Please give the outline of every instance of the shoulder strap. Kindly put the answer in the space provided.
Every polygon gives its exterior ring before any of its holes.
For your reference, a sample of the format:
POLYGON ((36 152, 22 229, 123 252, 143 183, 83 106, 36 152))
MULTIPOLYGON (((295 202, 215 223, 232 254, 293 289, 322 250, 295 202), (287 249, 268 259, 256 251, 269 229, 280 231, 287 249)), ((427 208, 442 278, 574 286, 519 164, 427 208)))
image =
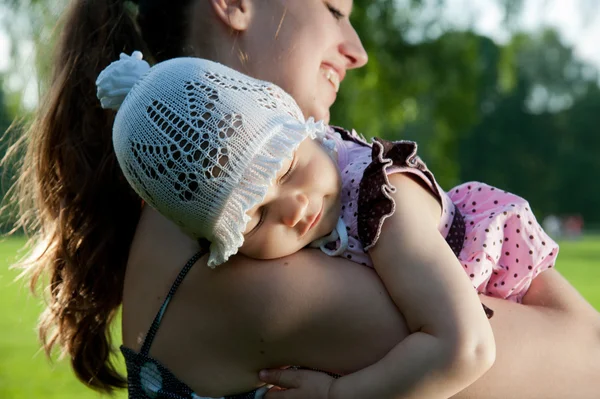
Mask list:
POLYGON ((140 355, 147 356, 156 334, 164 314, 171 300, 185 277, 191 268, 206 252, 204 251, 200 251, 193 256, 186 264, 180 272, 170 289, 170 290, 157 314, 154 319, 146 336, 140 351, 140 355))

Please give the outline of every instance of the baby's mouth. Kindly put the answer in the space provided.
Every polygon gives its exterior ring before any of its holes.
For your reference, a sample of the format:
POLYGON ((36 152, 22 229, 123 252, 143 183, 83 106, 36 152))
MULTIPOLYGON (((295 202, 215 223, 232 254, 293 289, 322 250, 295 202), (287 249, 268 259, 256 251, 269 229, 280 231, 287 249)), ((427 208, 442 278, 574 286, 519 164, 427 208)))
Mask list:
POLYGON ((322 204, 320 209, 317 213, 308 218, 306 225, 303 228, 300 234, 300 237, 303 237, 305 235, 316 226, 319 222, 321 218, 324 208, 324 204, 322 204))

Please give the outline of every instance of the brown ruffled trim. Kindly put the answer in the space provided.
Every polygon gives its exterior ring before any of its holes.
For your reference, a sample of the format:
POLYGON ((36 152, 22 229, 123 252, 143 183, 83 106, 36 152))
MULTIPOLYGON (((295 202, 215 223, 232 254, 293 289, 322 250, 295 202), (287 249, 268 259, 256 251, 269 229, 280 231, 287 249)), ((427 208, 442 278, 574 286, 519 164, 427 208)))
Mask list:
POLYGON ((393 166, 417 169, 425 175, 432 187, 435 195, 441 200, 441 196, 434 178, 424 163, 417 155, 417 143, 410 141, 389 141, 377 138, 372 141, 372 162, 365 169, 359 188, 358 213, 357 222, 359 238, 363 244, 366 252, 375 245, 379 237, 384 221, 395 212, 395 203, 390 194, 395 192, 393 185, 389 182, 388 169, 393 166))
POLYGON ((355 130, 348 131, 340 127, 334 126, 330 126, 333 130, 333 131, 337 133, 341 136, 343 140, 347 141, 351 141, 357 144, 367 147, 371 147, 371 146, 364 137, 359 135, 355 130))
POLYGON ((493 317, 494 313, 495 312, 484 304, 482 304, 482 306, 486 315, 488 319, 491 319, 493 317))

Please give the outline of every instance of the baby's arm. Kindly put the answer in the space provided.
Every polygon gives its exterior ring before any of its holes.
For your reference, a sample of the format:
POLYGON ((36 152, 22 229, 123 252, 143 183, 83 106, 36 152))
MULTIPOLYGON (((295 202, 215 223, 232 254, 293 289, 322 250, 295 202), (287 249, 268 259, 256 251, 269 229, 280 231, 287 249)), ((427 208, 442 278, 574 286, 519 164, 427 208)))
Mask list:
POLYGON ((333 382, 330 391, 330 398, 448 398, 468 386, 482 375, 492 366, 495 355, 495 347, 491 327, 483 311, 477 294, 459 262, 437 229, 441 208, 430 192, 406 175, 396 174, 389 177, 396 190, 392 195, 396 204, 395 213, 385 221, 377 244, 369 251, 376 269, 393 300, 406 318, 411 334, 390 351, 383 359, 364 369, 333 382))

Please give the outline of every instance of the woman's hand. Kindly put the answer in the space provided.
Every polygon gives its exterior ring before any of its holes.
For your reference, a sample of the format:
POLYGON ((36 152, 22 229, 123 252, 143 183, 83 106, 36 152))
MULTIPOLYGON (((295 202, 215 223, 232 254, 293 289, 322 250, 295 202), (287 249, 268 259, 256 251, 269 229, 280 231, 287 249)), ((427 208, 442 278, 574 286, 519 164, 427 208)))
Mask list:
POLYGON ((329 393, 335 379, 324 373, 310 370, 286 369, 274 369, 270 370, 262 370, 259 374, 260 381, 276 386, 266 394, 265 399, 329 399, 329 393))

